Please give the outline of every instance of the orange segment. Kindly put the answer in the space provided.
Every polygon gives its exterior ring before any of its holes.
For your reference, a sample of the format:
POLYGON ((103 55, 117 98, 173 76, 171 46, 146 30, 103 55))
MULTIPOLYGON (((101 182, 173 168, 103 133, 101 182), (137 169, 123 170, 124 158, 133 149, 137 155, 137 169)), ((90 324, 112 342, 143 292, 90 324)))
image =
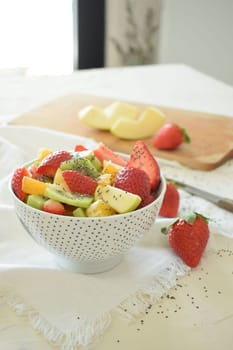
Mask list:
POLYGON ((23 191, 28 194, 33 194, 44 195, 46 189, 48 185, 48 184, 32 178, 27 176, 24 176, 22 182, 22 191, 23 191))
POLYGON ((38 153, 37 160, 39 162, 40 162, 50 154, 52 153, 52 150, 45 148, 41 148, 38 153))

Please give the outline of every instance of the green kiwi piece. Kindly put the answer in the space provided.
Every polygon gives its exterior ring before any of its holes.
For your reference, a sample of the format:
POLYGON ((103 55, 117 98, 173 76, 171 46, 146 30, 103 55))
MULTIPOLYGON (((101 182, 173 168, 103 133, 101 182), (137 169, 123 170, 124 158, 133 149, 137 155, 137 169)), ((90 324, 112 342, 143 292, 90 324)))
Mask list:
POLYGON ((76 208, 73 212, 73 216, 78 217, 86 217, 86 216, 85 212, 83 208, 77 207, 79 208, 76 208))
POLYGON ((92 153, 91 152, 88 158, 92 163, 95 167, 98 172, 101 172, 102 168, 102 164, 98 158, 92 153))
POLYGON ((59 202, 67 204, 78 207, 85 208, 89 207, 89 206, 92 202, 94 198, 93 196, 89 195, 82 195, 77 193, 73 193, 66 191, 62 189, 57 185, 48 185, 46 189, 44 195, 49 198, 59 202))
POLYGON ((39 179, 39 181, 47 183, 53 183, 53 179, 50 177, 46 175, 42 175, 39 179))
POLYGON ((27 201, 26 203, 30 206, 37 209, 42 210, 44 204, 47 199, 47 198, 43 197, 45 196, 32 194, 27 196, 27 201))
POLYGON ((85 158, 90 160, 95 167, 97 171, 101 171, 102 167, 102 163, 100 161, 94 154, 92 150, 84 150, 86 151, 79 152, 75 152, 73 155, 74 158, 85 158))
POLYGON ((64 171, 65 170, 74 170, 82 173, 87 176, 89 176, 93 178, 97 178, 100 174, 100 173, 92 163, 89 159, 86 158, 76 157, 75 158, 65 161, 60 164, 60 169, 64 171))

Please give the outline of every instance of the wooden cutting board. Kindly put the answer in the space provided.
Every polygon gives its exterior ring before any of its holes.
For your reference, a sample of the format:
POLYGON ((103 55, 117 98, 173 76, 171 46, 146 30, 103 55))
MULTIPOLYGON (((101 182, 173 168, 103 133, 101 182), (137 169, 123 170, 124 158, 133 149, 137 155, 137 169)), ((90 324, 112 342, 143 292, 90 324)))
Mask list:
MULTIPOLYGON (((182 164, 193 169, 210 170, 219 166, 229 159, 233 157, 233 118, 203 113, 157 106, 166 114, 166 121, 172 121, 186 128, 187 131, 191 137, 191 144, 182 144, 178 149, 171 151, 160 151, 155 149, 152 145, 151 138, 146 139, 145 141, 154 155, 165 159, 177 161, 182 164)), ((77 116, 80 109, 90 104, 103 107, 115 101, 112 99, 102 97, 83 95, 69 95, 57 99, 50 102, 25 114, 20 116, 10 123, 14 125, 25 125, 36 126, 70 133, 91 138, 97 141, 101 141, 116 151, 129 153, 131 150, 135 141, 120 140, 107 131, 99 131, 89 127, 82 123, 77 116)), ((147 105, 128 101, 137 105, 142 111, 147 105)))

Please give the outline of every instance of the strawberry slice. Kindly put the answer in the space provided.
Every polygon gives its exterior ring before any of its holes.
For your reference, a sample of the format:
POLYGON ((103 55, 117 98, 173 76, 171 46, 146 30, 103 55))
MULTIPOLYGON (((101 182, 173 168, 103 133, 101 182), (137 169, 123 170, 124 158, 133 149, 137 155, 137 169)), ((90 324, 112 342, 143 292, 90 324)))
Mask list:
POLYGON ((75 152, 79 152, 83 151, 88 150, 86 147, 80 144, 76 144, 78 145, 75 145, 74 150, 75 152))
POLYGON ((21 200, 24 201, 26 197, 26 193, 23 191, 22 190, 22 181, 24 176, 30 176, 30 174, 27 168, 23 167, 19 168, 18 168, 14 171, 11 184, 12 184, 12 188, 17 197, 21 200))
POLYGON ((115 181, 114 186, 128 192, 139 195, 141 197, 142 201, 139 206, 140 208, 144 206, 149 203, 150 193, 151 189, 149 176, 148 176, 146 172, 138 168, 128 167, 123 167, 116 176, 116 180, 115 181))
POLYGON ((66 211, 64 205, 61 203, 57 201, 50 199, 48 199, 44 204, 42 210, 51 213, 61 215, 65 215, 66 211))
POLYGON ((70 191, 75 193, 93 195, 95 191, 98 184, 96 180, 77 171, 70 170, 66 170, 62 172, 62 176, 70 191))
POLYGON ((167 183, 166 187, 166 191, 163 200, 160 210, 159 215, 164 217, 168 217, 172 218, 177 216, 179 207, 180 200, 180 196, 175 184, 171 183, 167 183))
POLYGON ((160 182, 160 169, 158 164, 156 160, 145 143, 144 141, 140 140, 135 142, 135 144, 131 152, 131 154, 128 162, 127 165, 129 167, 139 168, 145 171, 148 175, 150 180, 151 188, 152 191, 156 190, 160 182))
POLYGON ((109 160, 116 164, 123 166, 126 166, 126 162, 123 158, 118 155, 104 144, 105 143, 100 142, 97 147, 93 150, 94 155, 103 163, 104 160, 109 160))
POLYGON ((58 151, 52 153, 45 158, 44 158, 40 164, 37 169, 37 173, 41 175, 45 175, 50 177, 54 177, 57 170, 62 162, 69 160, 72 158, 70 152, 66 151, 58 151))

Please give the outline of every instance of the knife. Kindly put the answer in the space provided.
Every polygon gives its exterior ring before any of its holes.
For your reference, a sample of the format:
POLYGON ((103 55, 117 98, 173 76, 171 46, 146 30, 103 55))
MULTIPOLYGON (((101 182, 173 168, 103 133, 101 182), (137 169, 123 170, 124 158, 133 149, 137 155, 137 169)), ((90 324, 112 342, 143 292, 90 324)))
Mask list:
POLYGON ((203 190, 176 180, 166 178, 167 181, 172 182, 176 184, 185 191, 193 195, 195 195, 205 199, 208 201, 213 203, 219 207, 224 209, 230 212, 233 212, 233 200, 228 198, 224 198, 214 194, 207 192, 203 190))

